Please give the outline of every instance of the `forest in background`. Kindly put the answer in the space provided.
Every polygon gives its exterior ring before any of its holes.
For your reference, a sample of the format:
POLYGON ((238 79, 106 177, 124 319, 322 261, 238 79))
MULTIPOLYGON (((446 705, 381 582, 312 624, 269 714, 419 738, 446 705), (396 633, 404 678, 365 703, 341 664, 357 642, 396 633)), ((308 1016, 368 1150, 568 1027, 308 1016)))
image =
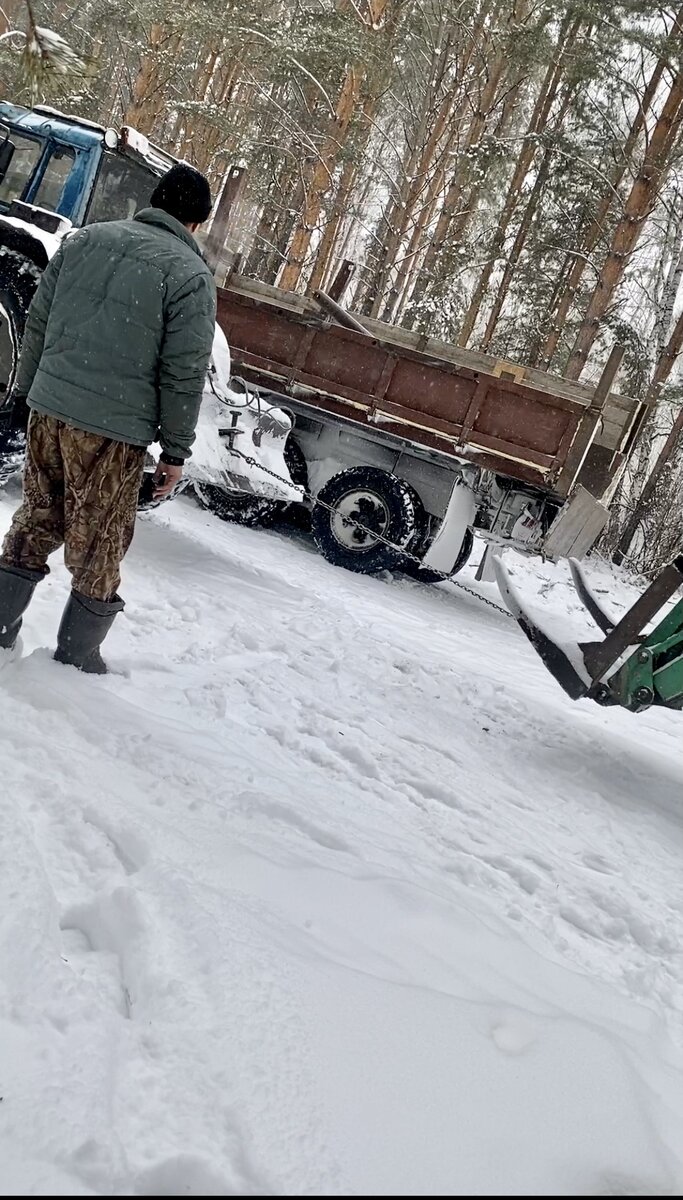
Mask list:
POLYGON ((640 525, 628 559, 640 570, 653 570, 680 546, 683 523, 683 393, 678 356, 683 340, 683 70, 683 8, 636 0, 247 0, 187 0, 182 7, 164 0, 5 0, 0 11, 0 77, 5 98, 28 103, 33 96, 107 125, 128 123, 208 173, 216 189, 235 162, 249 168, 230 242, 244 272, 284 288, 305 291, 328 285, 345 258, 357 264, 344 302, 355 311, 572 378, 594 382, 615 341, 626 348, 617 388, 653 404, 628 474, 615 498, 602 550, 612 554, 634 514, 640 525), (81 70, 27 77, 20 36, 32 23, 56 30, 82 58, 81 70), (666 437, 671 453, 644 508, 635 508, 666 437))

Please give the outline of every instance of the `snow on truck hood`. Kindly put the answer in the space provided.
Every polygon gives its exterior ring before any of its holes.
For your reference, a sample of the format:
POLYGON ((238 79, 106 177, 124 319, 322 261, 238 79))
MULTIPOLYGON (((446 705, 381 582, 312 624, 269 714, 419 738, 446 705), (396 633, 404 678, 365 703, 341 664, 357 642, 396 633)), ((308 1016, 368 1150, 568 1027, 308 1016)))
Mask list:
POLYGON ((188 476, 287 503, 300 502, 303 497, 302 489, 293 483, 284 456, 286 440, 292 426, 290 416, 252 389, 238 390, 231 385, 231 355, 225 334, 216 324, 212 353, 199 416, 192 456, 187 465, 188 476), (222 436, 220 431, 231 425, 236 418, 236 435, 232 442, 222 436))

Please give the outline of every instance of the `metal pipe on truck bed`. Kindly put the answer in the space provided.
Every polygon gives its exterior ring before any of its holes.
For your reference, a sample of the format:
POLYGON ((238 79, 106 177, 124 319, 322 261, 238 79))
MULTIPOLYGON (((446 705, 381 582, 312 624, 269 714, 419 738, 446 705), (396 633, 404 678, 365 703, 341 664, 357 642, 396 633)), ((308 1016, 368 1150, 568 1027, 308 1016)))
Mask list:
POLYGON ((313 291, 313 299, 318 305, 332 315, 339 324, 362 334, 368 337, 372 336, 368 330, 353 316, 349 313, 326 293, 319 289, 313 291))

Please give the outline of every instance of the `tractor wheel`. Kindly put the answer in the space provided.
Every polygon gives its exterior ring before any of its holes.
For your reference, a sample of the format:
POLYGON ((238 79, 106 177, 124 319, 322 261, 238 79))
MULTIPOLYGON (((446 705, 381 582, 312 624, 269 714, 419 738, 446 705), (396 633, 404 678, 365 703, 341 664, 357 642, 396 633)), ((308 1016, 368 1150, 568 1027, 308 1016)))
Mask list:
MULTIPOLYGON (((13 250, 3 247, 0 251, 0 412, 4 408, 10 398, 15 379, 19 355, 23 338, 28 309, 40 278, 40 271, 32 262, 13 250)), ((26 411, 14 414, 11 423, 14 428, 24 428, 26 411)))

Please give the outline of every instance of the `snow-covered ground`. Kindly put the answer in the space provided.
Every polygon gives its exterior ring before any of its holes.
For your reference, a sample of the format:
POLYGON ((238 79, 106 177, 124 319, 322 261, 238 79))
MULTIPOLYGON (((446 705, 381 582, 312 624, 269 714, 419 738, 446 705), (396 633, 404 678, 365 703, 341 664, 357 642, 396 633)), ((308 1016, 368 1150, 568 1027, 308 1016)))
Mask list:
MULTIPOLYGON (((226 526, 182 499, 142 519, 124 573, 128 607, 105 647, 116 676, 89 679, 49 659, 68 579, 58 560, 25 621, 25 657, 0 675, 0 1192, 39 1195, 253 1195, 446 1194, 678 1195, 683 1187, 683 715, 654 711, 637 717, 565 698, 512 621, 455 588, 355 577, 326 565, 302 539, 226 526)), ((554 618, 583 621, 562 569, 515 561, 516 579, 554 618)), ((5 530, 16 496, 0 500, 0 529, 5 530)))

